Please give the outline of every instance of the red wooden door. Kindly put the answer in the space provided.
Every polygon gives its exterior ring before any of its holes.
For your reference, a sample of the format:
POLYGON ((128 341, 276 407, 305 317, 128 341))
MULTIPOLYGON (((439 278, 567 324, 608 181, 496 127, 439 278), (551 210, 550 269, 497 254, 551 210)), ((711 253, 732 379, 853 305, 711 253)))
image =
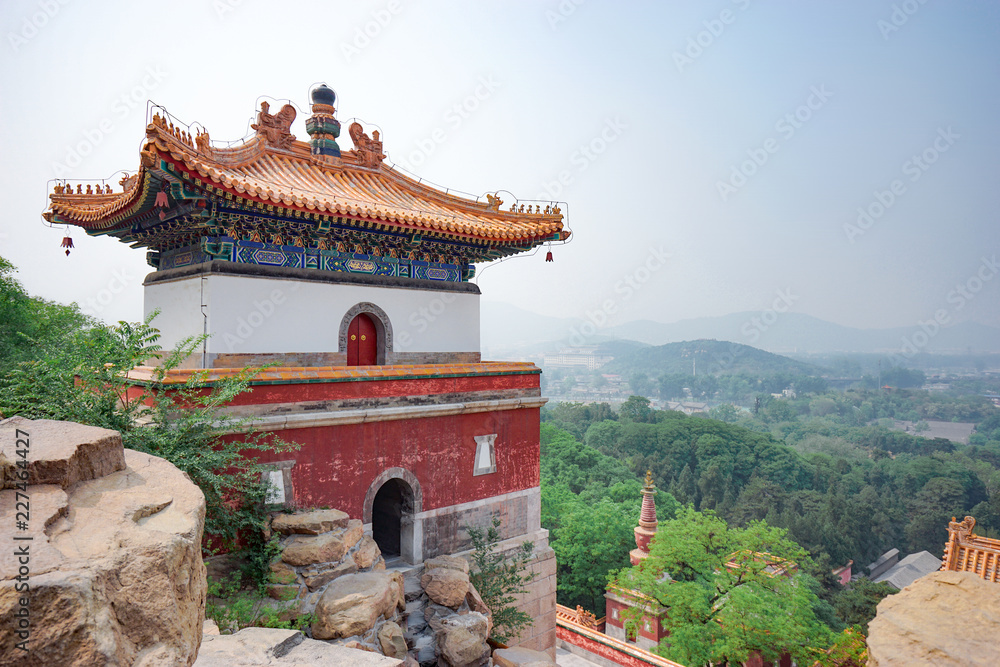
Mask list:
POLYGON ((373 320, 367 315, 363 313, 355 317, 350 323, 348 333, 347 358, 347 365, 351 366, 362 365, 377 365, 377 333, 373 320))

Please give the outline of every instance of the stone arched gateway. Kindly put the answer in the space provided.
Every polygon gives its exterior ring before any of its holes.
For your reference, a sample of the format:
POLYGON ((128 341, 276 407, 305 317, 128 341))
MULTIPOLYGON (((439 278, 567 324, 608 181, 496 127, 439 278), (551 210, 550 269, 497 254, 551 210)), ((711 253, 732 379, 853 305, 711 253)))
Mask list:
POLYGON ((349 330, 353 321, 361 314, 367 315, 374 324, 378 340, 376 351, 376 363, 380 365, 391 363, 393 348, 393 334, 391 322, 386 312, 374 303, 366 302, 361 302, 349 308, 343 317, 339 329, 338 342, 339 352, 347 354, 349 345, 349 330))
POLYGON ((405 468, 396 467, 385 470, 377 476, 369 487, 364 500, 363 523, 371 525, 372 535, 386 559, 398 556, 405 562, 414 564, 422 560, 422 550, 416 515, 422 511, 422 491, 419 482, 414 474, 405 468))

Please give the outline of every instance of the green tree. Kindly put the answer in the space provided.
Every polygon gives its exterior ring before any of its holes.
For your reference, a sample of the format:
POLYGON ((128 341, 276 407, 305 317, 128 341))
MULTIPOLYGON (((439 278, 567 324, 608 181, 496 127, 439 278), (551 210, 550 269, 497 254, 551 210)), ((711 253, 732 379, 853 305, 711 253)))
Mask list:
POLYGON ((633 529, 638 519, 638 490, 632 503, 617 504, 607 497, 593 504, 580 500, 565 509, 558 529, 554 531, 552 542, 558 564, 557 583, 557 594, 560 604, 573 608, 579 605, 600 615, 604 605, 604 594, 609 572, 629 565, 629 550, 635 548, 633 529))
POLYGON ((724 403, 710 409, 708 414, 710 418, 729 423, 736 423, 742 415, 742 411, 734 405, 728 403, 724 403))
POLYGON ((905 529, 906 536, 911 550, 916 551, 926 550, 940 557, 947 537, 946 529, 950 516, 960 516, 965 505, 965 493, 961 484, 952 478, 936 477, 927 482, 909 504, 910 512, 910 520, 905 529))
POLYGON ((786 538, 784 530, 773 528, 762 522, 752 522, 745 528, 731 528, 712 512, 699 513, 689 507, 679 511, 676 519, 660 523, 649 557, 640 566, 622 571, 613 581, 619 588, 636 590, 656 600, 665 610, 662 622, 670 634, 655 650, 670 659, 690 665, 745 661, 758 651, 766 662, 776 660, 786 651, 800 664, 811 664, 833 640, 833 634, 815 615, 816 596, 795 568, 810 564, 805 550, 786 538))
POLYGON ((689 377, 681 374, 667 374, 660 376, 658 382, 659 395, 661 399, 668 400, 684 397, 684 388, 689 381, 689 377))
POLYGON ((492 613, 493 626, 491 636, 494 641, 505 644, 518 636, 522 630, 531 624, 533 617, 515 607, 518 597, 526 591, 526 586, 536 578, 536 573, 526 571, 534 550, 533 542, 526 541, 510 556, 497 550, 500 539, 499 528, 501 524, 499 517, 494 516, 488 528, 469 527, 468 532, 473 543, 471 581, 492 613))
POLYGON ((81 313, 76 306, 66 306, 29 296, 13 275, 17 269, 9 262, 0 256, 0 376, 14 369, 18 363, 39 358, 51 350, 64 346, 78 330, 92 326, 93 322, 81 313))
POLYGON ((834 596, 834 606, 837 616, 846 624, 850 626, 858 626, 863 635, 868 635, 868 623, 876 616, 876 608, 880 601, 889 595, 897 593, 899 590, 884 582, 876 583, 863 577, 851 582, 849 586, 834 596))
POLYGON ((643 396, 632 395, 620 406, 618 414, 622 419, 634 422, 647 422, 652 420, 653 416, 653 410, 650 406, 650 400, 643 396))
POLYGON ((641 372, 636 372, 630 375, 628 382, 631 389, 636 395, 647 396, 652 394, 653 384, 646 374, 641 372))
MULTIPOLYGON (((149 324, 153 316, 143 323, 120 323, 116 326, 101 325, 74 333, 67 345, 51 350, 47 356, 21 364, 0 381, 0 414, 18 414, 33 419, 66 420, 120 431, 125 447, 165 458, 191 477, 206 496, 206 541, 211 534, 225 549, 247 544, 252 555, 265 547, 261 531, 268 513, 264 502, 270 487, 265 476, 267 469, 248 454, 257 451, 287 451, 296 447, 269 434, 255 433, 247 419, 231 419, 220 409, 246 390, 256 371, 249 368, 207 386, 203 373, 194 373, 178 386, 167 375, 202 342, 198 338, 185 341, 162 362, 143 383, 129 376, 136 367, 162 355, 156 343, 160 333, 149 324), (232 433, 242 434, 238 440, 227 435, 232 433)), ((256 574, 261 576, 268 563, 258 563, 256 574)))

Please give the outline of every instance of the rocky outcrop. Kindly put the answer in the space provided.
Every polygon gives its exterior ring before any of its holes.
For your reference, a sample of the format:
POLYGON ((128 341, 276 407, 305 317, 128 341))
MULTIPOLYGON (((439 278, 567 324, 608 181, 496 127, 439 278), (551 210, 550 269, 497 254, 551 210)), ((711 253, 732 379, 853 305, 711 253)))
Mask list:
POLYGON ((271 524, 271 530, 282 535, 300 534, 311 535, 318 535, 329 532, 335 529, 346 528, 349 521, 349 515, 338 510, 315 510, 311 511, 289 514, 279 514, 274 517, 271 524))
POLYGON ((492 627, 491 614, 473 585, 469 581, 467 560, 459 557, 441 556, 424 562, 423 568, 412 570, 404 584, 406 595, 406 630, 405 637, 413 655, 420 665, 427 667, 438 664, 448 667, 476 667, 487 664, 490 654, 487 638, 492 627))
MULTIPOLYGON (((281 618, 289 620, 312 613, 312 621, 305 633, 320 643, 375 652, 404 662, 409 667, 439 665, 446 667, 479 667, 489 662, 490 650, 487 639, 492 626, 491 613, 470 581, 468 562, 462 557, 442 556, 426 561, 423 565, 387 569, 377 545, 370 535, 363 535, 361 523, 334 509, 274 515, 269 530, 279 538, 280 553, 270 565, 269 596, 289 606, 281 611, 281 618)), ((255 655, 267 654, 259 648, 248 649, 255 655)), ((229 665, 266 664, 236 662, 229 665)), ((251 640, 264 642, 263 634, 251 640)))
POLYGON ((1000 634, 1000 584, 988 582, 973 573, 941 571, 920 578, 897 594, 886 597, 878 606, 876 618, 869 624, 869 665, 873 667, 924 665, 984 666, 997 664, 997 638, 1000 634))
POLYGON ((296 665, 335 665, 339 667, 396 667, 403 664, 401 660, 374 653, 307 638, 299 631, 261 628, 247 628, 233 635, 205 636, 195 667, 234 667, 296 665))
POLYGON ((6 529, 17 525, 18 502, 30 504, 29 517, 15 536, 23 557, 16 554, 14 547, 0 549, 0 664, 37 665, 192 665, 202 638, 206 589, 205 568, 200 555, 205 507, 204 495, 180 470, 161 458, 123 449, 117 432, 69 423, 15 418, 0 422, 0 458, 6 460, 0 497, 0 524, 6 529), (19 638, 14 621, 27 608, 31 633, 19 638), (18 583, 30 584, 30 606, 22 607, 18 583), (17 445, 16 430, 28 433, 27 447, 17 445), (15 646, 25 640, 28 653, 15 646))
POLYGON ((402 577, 399 573, 369 572, 349 575, 337 579, 327 588, 315 609, 315 619, 312 625, 312 636, 318 639, 333 639, 363 634, 374 627, 380 616, 388 620, 397 612, 405 608, 402 577))

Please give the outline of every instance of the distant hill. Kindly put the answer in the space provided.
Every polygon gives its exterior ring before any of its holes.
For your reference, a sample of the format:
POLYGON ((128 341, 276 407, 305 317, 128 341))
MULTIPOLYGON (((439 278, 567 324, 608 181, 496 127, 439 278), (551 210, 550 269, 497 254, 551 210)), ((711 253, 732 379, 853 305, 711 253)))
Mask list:
POLYGON ((693 371, 699 374, 748 374, 757 376, 781 373, 797 375, 821 375, 825 371, 820 367, 745 345, 721 341, 703 339, 635 349, 619 356, 603 367, 601 371, 621 374, 627 376, 636 372, 642 372, 651 377, 667 374, 682 374, 691 375, 693 371))
MULTIPOLYGON (((898 353, 905 338, 910 339, 921 329, 917 326, 882 329, 858 329, 839 325, 800 313, 783 313, 773 322, 765 325, 759 312, 747 312, 666 323, 643 320, 626 323, 613 328, 600 329, 593 336, 585 337, 580 332, 593 332, 593 326, 580 318, 560 318, 536 314, 506 303, 483 301, 482 306, 482 342, 485 352, 496 359, 505 354, 530 354, 518 348, 526 346, 538 351, 547 343, 569 346, 593 345, 625 339, 653 345, 702 339, 736 342, 779 354, 898 353)), ((941 329, 920 351, 932 353, 967 353, 1000 352, 1000 329, 973 323, 961 323, 941 329)))

